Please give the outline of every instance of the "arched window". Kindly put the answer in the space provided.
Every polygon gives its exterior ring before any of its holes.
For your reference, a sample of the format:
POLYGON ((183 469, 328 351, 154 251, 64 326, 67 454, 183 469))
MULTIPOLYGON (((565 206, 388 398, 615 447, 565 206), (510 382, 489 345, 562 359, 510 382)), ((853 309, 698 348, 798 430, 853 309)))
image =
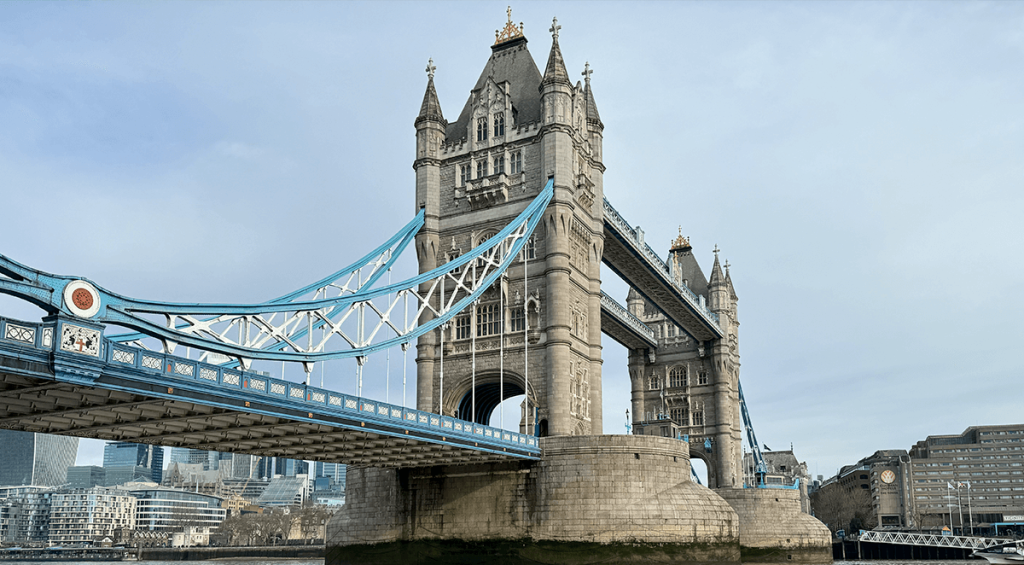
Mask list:
POLYGON ((536 258, 536 246, 535 241, 532 235, 527 241, 522 249, 520 256, 520 260, 527 259, 532 260, 536 258))
POLYGON ((698 380, 697 385, 704 385, 708 384, 708 375, 706 370, 700 370, 698 373, 698 380))
POLYGON ((687 377, 686 366, 678 366, 672 368, 669 375, 670 387, 675 388, 687 387, 687 377))
POLYGON ((654 377, 649 377, 648 382, 648 390, 659 390, 661 387, 661 379, 657 376, 652 376, 654 377))

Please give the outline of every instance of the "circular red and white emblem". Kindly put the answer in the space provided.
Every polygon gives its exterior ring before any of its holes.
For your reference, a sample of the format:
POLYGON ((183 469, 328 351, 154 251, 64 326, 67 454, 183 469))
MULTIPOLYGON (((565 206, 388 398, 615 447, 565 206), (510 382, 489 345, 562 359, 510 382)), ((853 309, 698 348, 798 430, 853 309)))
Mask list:
POLYGON ((888 484, 893 483, 896 477, 894 472, 890 470, 886 470, 881 473, 880 477, 883 483, 888 484))
POLYGON ((100 300, 98 292, 94 286, 87 282, 82 280, 77 280, 70 283, 65 287, 64 293, 64 300, 66 305, 71 312, 78 316, 86 318, 90 318, 94 316, 98 313, 100 306, 100 300))

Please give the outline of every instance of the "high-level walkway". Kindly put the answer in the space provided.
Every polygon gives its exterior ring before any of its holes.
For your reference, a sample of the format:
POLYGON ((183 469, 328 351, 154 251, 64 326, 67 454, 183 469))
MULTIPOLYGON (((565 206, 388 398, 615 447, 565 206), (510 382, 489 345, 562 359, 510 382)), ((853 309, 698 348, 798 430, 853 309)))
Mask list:
POLYGON ((101 338, 98 357, 75 352, 92 346, 58 338, 69 334, 64 328, 81 322, 61 317, 35 324, 0 317, 0 428, 122 441, 382 467, 409 467, 538 458, 540 450, 534 437, 288 381, 125 345, 101 338))
POLYGON ((640 233, 629 224, 606 198, 603 203, 605 240, 602 261, 645 298, 656 306, 674 323, 698 340, 705 341, 723 337, 717 314, 710 311, 703 297, 698 296, 685 286, 677 284, 670 275, 668 265, 644 242, 640 233))

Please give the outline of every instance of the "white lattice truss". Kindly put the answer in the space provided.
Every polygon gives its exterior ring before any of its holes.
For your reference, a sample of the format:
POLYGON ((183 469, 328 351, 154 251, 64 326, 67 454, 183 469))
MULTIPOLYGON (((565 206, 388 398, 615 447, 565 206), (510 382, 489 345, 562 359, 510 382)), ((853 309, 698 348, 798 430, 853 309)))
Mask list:
MULTIPOLYGON (((360 269, 352 272, 343 283, 335 282, 314 289, 306 300, 294 301, 298 296, 290 295, 281 300, 259 306, 257 313, 233 312, 206 317, 218 311, 243 309, 226 305, 183 305, 170 307, 162 303, 136 303, 123 308, 129 314, 161 314, 165 317, 164 333, 182 336, 177 340, 170 336, 161 339, 163 351, 172 354, 178 343, 189 343, 188 336, 224 344, 217 353, 236 359, 247 368, 253 357, 295 361, 299 353, 307 372, 317 360, 355 356, 361 360, 368 353, 396 345, 407 346, 417 328, 429 330, 446 321, 450 314, 462 310, 480 295, 516 256, 532 229, 530 218, 522 218, 505 236, 500 233, 472 251, 423 276, 373 290, 364 290, 364 283, 390 262, 390 249, 367 265, 368 276, 360 269), (327 346, 336 337, 348 344, 347 351, 333 351, 327 346), (427 322, 420 327, 418 320, 427 322)), ((200 361, 219 362, 207 349, 201 354, 200 361)), ((140 338, 131 344, 144 346, 140 338)))
POLYGON ((859 540, 863 542, 888 543, 894 544, 937 547, 946 547, 976 550, 1006 544, 1008 540, 1004 539, 961 536, 947 536, 927 534, 880 531, 867 531, 860 535, 859 540))

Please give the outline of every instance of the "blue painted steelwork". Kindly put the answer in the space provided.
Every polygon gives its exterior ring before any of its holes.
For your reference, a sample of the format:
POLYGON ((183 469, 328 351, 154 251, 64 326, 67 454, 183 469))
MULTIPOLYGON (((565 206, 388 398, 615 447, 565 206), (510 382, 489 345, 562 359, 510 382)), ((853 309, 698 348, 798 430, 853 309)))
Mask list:
POLYGON ((742 390, 742 386, 737 379, 738 392, 741 414, 747 437, 748 443, 750 444, 755 464, 755 468, 754 472, 757 484, 755 486, 758 488, 768 488, 765 482, 765 477, 768 471, 760 446, 757 440, 742 390))
POLYGON ((422 222, 422 213, 389 241, 350 268, 270 302, 259 304, 188 304, 138 300, 112 293, 86 280, 47 274, 0 256, 0 272, 10 278, 0 278, 0 291, 28 300, 50 312, 124 326, 141 332, 117 337, 118 341, 131 341, 141 334, 161 340, 167 353, 172 353, 176 344, 185 345, 234 358, 245 363, 253 359, 303 362, 309 371, 311 362, 360 356, 407 343, 445 323, 476 300, 516 258, 540 220, 553 194, 553 179, 513 222, 469 253, 431 271, 399 283, 376 288, 370 288, 398 257, 392 247, 405 248, 422 222), (68 285, 79 285, 92 294, 92 311, 68 303, 68 285), (377 257, 372 275, 353 289, 334 284, 372 262, 377 257), (402 300, 414 302, 415 313, 400 326, 390 316, 402 300), (329 334, 346 340, 350 349, 330 351, 324 350, 329 334), (432 304, 442 284, 453 283, 456 289, 437 308, 432 304), (472 269, 478 278, 466 282, 470 269, 461 268, 476 260, 481 267, 472 269), (167 319, 166 328, 140 315, 160 315, 167 319), (385 327, 394 332, 394 337, 373 342, 385 327), (355 335, 350 336, 341 325, 354 319, 355 335), (343 290, 337 297, 325 297, 329 285, 343 290), (312 291, 324 293, 325 298, 298 299, 312 291), (312 332, 323 328, 324 338, 314 345, 312 332), (367 326, 366 315, 380 320, 371 329, 367 326), (430 289, 422 295, 417 290, 422 283, 430 283, 430 289), (419 326, 416 323, 425 313, 434 317, 419 326), (380 309, 374 300, 385 300, 387 305, 380 309), (215 329, 213 324, 227 324, 227 329, 215 329), (233 343, 228 335, 229 331, 238 334, 233 343), (307 341, 306 347, 297 342, 304 337, 307 341), (249 338, 254 329, 258 338, 249 338), (282 321, 274 321, 279 313, 282 321))
MULTIPOLYGON (((33 373, 15 368, 16 364, 4 363, 4 371, 111 390, 119 390, 151 397, 181 400, 186 392, 213 394, 223 398, 236 398, 277 408, 283 411, 251 409, 253 413, 356 430, 365 430, 369 424, 375 433, 527 459, 536 459, 540 452, 538 439, 532 436, 315 387, 136 347, 102 338, 93 356, 60 339, 67 331, 82 327, 101 331, 103 327, 60 316, 38 324, 0 317, 0 359, 20 360, 48 366, 50 373, 33 373), (139 385, 111 385, 99 381, 101 376, 115 376, 139 385), (295 411, 307 416, 295 417, 295 411)), ((223 403, 191 399, 192 402, 224 408, 237 408, 223 403)))

